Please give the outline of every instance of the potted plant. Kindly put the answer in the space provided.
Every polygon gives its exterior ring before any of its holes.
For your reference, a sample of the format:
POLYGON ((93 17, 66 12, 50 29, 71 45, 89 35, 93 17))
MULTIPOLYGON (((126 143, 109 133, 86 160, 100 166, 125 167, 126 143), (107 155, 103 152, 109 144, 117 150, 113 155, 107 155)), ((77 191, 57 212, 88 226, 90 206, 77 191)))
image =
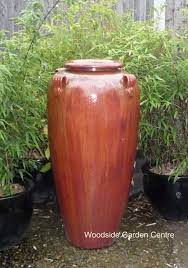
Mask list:
POLYGON ((188 35, 184 32, 175 37, 171 36, 165 40, 167 51, 166 55, 163 56, 159 62, 159 69, 158 73, 154 75, 153 87, 151 85, 151 94, 149 100, 145 99, 144 112, 146 117, 143 120, 145 130, 142 134, 142 144, 149 161, 143 168, 144 178, 144 191, 149 198, 152 204, 165 219, 174 220, 182 220, 188 218, 188 133, 188 92, 187 88, 188 82, 188 71, 187 56, 188 52, 186 39, 188 35), (156 89, 152 94, 152 88, 156 89))
MULTIPOLYGON (((23 113, 24 107, 28 105, 24 95, 22 97, 19 101, 15 99, 18 99, 19 91, 16 95, 16 87, 12 79, 8 68, 8 64, 0 64, 1 90, 2 99, 0 98, 1 105, 0 114, 0 122, 1 126, 0 135, 0 151, 1 155, 0 162, 0 250, 11 246, 20 241, 23 237, 29 225, 32 214, 32 201, 31 197, 32 181, 28 179, 27 168, 35 165, 33 161, 25 159, 26 150, 30 148, 26 143, 32 140, 26 142, 26 135, 32 132, 26 130, 31 126, 31 122, 24 120, 24 115, 17 120, 20 113, 23 113), (22 108, 19 103, 19 102, 22 102, 22 108), (23 156, 22 160, 19 159, 23 156)), ((0 56, 5 62, 6 60, 1 49, 0 56)))
POLYGON ((27 16, 27 12, 20 19, 23 25, 22 30, 16 33, 11 36, 2 31, 0 33, 0 126, 0 222, 0 250, 7 248, 19 242, 24 237, 25 233, 29 226, 32 215, 32 195, 33 183, 31 179, 31 173, 38 166, 35 155, 37 152, 37 157, 43 157, 43 144, 46 144, 46 138, 41 130, 45 124, 44 113, 45 107, 44 96, 40 93, 38 87, 32 83, 34 79, 32 73, 36 71, 35 61, 32 56, 30 59, 29 49, 33 32, 36 27, 37 17, 34 9, 32 13, 36 15, 32 25, 31 20, 33 14, 27 16))
MULTIPOLYGON (((32 207, 32 197, 31 193, 33 188, 33 183, 29 171, 36 168, 36 161, 30 155, 30 151, 33 156, 32 148, 36 148, 37 139, 35 140, 38 131, 35 130, 36 123, 34 117, 28 113, 38 113, 31 108, 28 110, 30 101, 32 101, 32 94, 21 94, 19 91, 20 84, 15 70, 13 65, 18 63, 10 61, 9 57, 12 52, 6 52, 0 49, 0 54, 3 64, 0 64, 1 90, 2 99, 0 98, 1 105, 0 114, 0 122, 1 126, 0 135, 0 151, 1 155, 0 164, 0 250, 10 247, 16 244, 24 237, 25 233, 29 226, 31 220, 33 208, 32 207), (12 73, 9 71, 12 67, 12 73)), ((4 45, 8 45, 5 40, 4 45)))

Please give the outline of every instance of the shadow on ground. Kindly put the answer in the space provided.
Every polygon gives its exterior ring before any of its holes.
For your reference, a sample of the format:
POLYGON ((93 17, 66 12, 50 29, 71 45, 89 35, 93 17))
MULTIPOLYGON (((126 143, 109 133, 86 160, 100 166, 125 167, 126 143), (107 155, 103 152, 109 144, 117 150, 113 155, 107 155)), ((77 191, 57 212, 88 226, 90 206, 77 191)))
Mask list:
POLYGON ((71 267, 88 268, 145 268, 158 267, 163 268, 167 267, 180 268, 188 268, 188 222, 168 222, 160 218, 160 216, 153 211, 150 205, 144 197, 140 197, 130 201, 125 216, 122 221, 121 226, 121 232, 135 233, 139 232, 147 235, 142 238, 119 238, 114 245, 106 249, 94 250, 81 250, 70 245, 65 238, 64 229, 57 209, 54 204, 49 204, 43 207, 37 208, 34 211, 33 219, 31 227, 21 244, 13 248, 0 253, 0 268, 15 268, 19 267, 38 268, 67 268, 71 267), (163 233, 173 233, 175 238, 152 238, 150 234, 156 234, 152 232, 163 233))

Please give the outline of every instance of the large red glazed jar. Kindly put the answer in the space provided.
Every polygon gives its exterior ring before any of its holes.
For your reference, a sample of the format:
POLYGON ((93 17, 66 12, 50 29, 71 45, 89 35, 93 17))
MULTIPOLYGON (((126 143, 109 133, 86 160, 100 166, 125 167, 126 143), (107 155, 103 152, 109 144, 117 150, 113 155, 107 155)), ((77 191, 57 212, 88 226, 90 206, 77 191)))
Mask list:
POLYGON ((63 69, 58 69, 52 80, 48 95, 48 116, 49 138, 53 170, 60 209, 64 223, 67 239, 74 245, 83 248, 99 248, 111 245, 113 241, 114 232, 117 232, 123 212, 127 203, 130 184, 132 176, 137 143, 139 116, 140 116, 139 91, 136 80, 134 75, 127 74, 122 69, 122 63, 109 60, 76 60, 66 63, 63 69))

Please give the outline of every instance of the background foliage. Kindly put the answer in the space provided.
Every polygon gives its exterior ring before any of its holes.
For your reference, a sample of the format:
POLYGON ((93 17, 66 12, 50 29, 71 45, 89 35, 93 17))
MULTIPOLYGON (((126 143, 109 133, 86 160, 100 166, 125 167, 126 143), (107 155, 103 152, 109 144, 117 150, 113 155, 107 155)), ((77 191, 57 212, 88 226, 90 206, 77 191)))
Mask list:
POLYGON ((46 124, 46 99, 48 83, 55 69, 63 66, 64 62, 70 59, 83 58, 109 58, 122 61, 127 72, 134 73, 138 78, 141 90, 141 98, 142 116, 139 146, 150 160, 154 160, 158 163, 174 161, 177 166, 178 173, 187 173, 188 165, 187 151, 188 121, 187 117, 188 113, 188 46, 187 39, 188 35, 185 31, 180 35, 173 36, 165 31, 157 32, 152 21, 144 22, 134 22, 129 15, 123 15, 117 14, 114 8, 114 2, 103 0, 94 1, 88 0, 80 1, 64 1, 45 16, 43 3, 39 1, 32 1, 17 20, 21 30, 10 37, 7 33, 0 32, 0 163, 0 180, 3 185, 18 172, 22 175, 27 170, 36 166, 35 158, 43 157, 47 141, 45 134, 43 130, 46 124))

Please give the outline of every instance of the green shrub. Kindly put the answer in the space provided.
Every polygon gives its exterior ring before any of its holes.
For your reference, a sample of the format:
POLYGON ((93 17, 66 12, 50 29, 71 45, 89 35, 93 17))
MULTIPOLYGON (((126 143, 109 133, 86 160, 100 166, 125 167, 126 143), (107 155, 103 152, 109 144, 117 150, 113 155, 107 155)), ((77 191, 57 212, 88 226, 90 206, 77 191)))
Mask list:
POLYGON ((141 100, 142 116, 139 146, 150 160, 155 160, 159 163, 164 162, 175 161, 179 173, 187 172, 187 106, 188 65, 187 52, 188 48, 186 36, 173 36, 165 31, 157 32, 151 21, 145 22, 134 22, 129 15, 119 15, 114 8, 114 3, 106 0, 99 0, 94 2, 90 0, 82 1, 78 0, 73 3, 63 2, 49 14, 48 18, 44 21, 44 7, 39 1, 35 1, 25 10, 17 21, 22 29, 9 38, 2 31, 0 35, 0 56, 1 60, 0 71, 0 127, 0 151, 1 155, 0 164, 0 182, 4 183, 14 176, 15 172, 22 174, 26 170, 35 166, 35 161, 28 159, 34 150, 38 156, 43 156, 47 141, 44 134, 43 129, 46 124, 46 96, 48 83, 55 69, 63 66, 64 62, 70 59, 83 58, 110 58, 123 61, 127 72, 134 73, 138 78, 141 90, 141 100))

